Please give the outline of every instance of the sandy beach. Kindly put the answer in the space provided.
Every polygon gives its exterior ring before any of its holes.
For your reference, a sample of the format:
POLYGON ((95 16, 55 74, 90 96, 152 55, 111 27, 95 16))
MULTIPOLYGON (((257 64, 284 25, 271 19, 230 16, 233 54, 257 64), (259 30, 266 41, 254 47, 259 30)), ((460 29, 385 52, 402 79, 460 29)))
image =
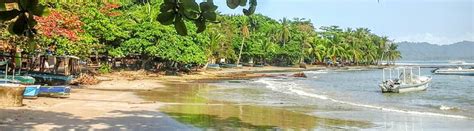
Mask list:
POLYGON ((315 67, 307 69, 295 68, 279 68, 275 67, 261 68, 246 68, 239 69, 230 69, 203 71, 188 75, 178 76, 163 76, 158 74, 143 72, 130 72, 124 71, 98 76, 100 83, 96 85, 92 85, 78 86, 74 88, 69 98, 52 98, 40 97, 36 99, 23 99, 24 107, 4 107, 0 108, 0 129, 4 130, 17 129, 59 130, 68 129, 182 129, 192 129, 193 127, 185 125, 173 119, 168 115, 163 114, 159 109, 166 105, 186 105, 187 102, 180 103, 176 101, 150 101, 136 95, 137 92, 158 91, 166 88, 165 83, 184 83, 192 81, 205 80, 228 79, 243 79, 268 76, 265 74, 255 72, 299 71, 320 69, 324 67, 315 67))
POLYGON ((365 70, 379 67, 353 67, 337 68, 311 67, 306 69, 287 67, 244 68, 240 69, 228 69, 200 71, 189 74, 181 74, 177 76, 168 76, 158 73, 139 71, 118 71, 113 73, 96 76, 100 83, 93 85, 74 86, 70 98, 54 98, 40 97, 36 99, 25 99, 23 107, 0 107, 0 130, 21 130, 28 129, 41 130, 94 129, 117 130, 198 130, 207 129, 224 130, 247 129, 257 130, 276 129, 347 129, 351 130, 370 129, 403 129, 408 128, 433 129, 437 128, 444 129, 454 126, 460 129, 471 129, 468 125, 469 119, 447 118, 453 121, 447 124, 433 125, 439 121, 438 116, 429 116, 369 109, 338 103, 332 103, 323 99, 289 97, 281 94, 266 96, 269 92, 263 93, 259 89, 243 88, 232 89, 227 86, 225 90, 211 83, 215 82, 229 80, 239 86, 247 86, 238 82, 261 77, 271 78, 275 77, 279 78, 283 77, 292 78, 291 74, 303 71, 324 72, 329 70, 346 72, 350 70, 365 70), (416 125, 406 125, 406 119, 414 119, 408 122, 416 125), (303 104, 305 101, 318 104, 303 104), (243 97, 247 98, 227 98, 225 97, 243 97), (300 105, 297 101, 304 101, 300 105))

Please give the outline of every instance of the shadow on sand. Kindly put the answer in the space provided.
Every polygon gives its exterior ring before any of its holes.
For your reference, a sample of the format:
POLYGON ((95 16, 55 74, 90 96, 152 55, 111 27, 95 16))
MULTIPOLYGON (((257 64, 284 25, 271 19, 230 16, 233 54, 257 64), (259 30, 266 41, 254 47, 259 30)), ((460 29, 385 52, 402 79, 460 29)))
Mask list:
POLYGON ((112 117, 98 117, 91 119, 82 119, 67 113, 63 113, 44 111, 20 109, 22 110, 4 109, 0 109, 0 130, 26 130, 30 129, 49 130, 67 130, 71 129, 80 130, 98 129, 115 130, 170 130, 193 129, 194 127, 181 124, 178 122, 170 118, 166 115, 157 111, 114 111, 106 113, 112 117))

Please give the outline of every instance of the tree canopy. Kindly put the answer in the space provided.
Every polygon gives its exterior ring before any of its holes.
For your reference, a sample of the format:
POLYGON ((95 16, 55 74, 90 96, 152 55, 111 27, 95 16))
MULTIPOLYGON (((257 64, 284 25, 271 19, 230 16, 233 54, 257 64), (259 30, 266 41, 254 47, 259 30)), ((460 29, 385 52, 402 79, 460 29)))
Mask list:
MULTIPOLYGON (((312 21, 302 18, 276 20, 262 14, 246 15, 223 15, 216 12, 211 14, 189 11, 185 14, 173 14, 173 22, 160 20, 164 15, 163 11, 170 11, 164 5, 173 3, 157 2, 133 3, 90 3, 82 5, 71 3, 39 3, 40 7, 44 8, 49 11, 48 15, 40 16, 33 16, 35 22, 34 27, 27 27, 34 30, 36 35, 23 42, 10 40, 12 44, 22 47, 32 47, 34 50, 24 50, 28 53, 51 51, 58 55, 76 55, 87 60, 92 55, 100 54, 112 59, 119 58, 127 58, 131 57, 140 59, 141 68, 152 65, 154 61, 164 62, 166 67, 185 67, 189 66, 202 67, 209 63, 236 63, 287 66, 299 63, 322 64, 364 65, 380 63, 381 60, 393 61, 400 58, 400 53, 387 37, 374 34, 367 28, 351 28, 343 29, 337 26, 324 26, 316 29, 312 21), (204 30, 202 26, 192 19, 182 18, 192 16, 194 18, 205 17, 207 23, 204 30), (186 31, 186 37, 178 28, 185 28, 189 30, 197 30, 190 32, 186 31), (175 24, 175 26, 167 26, 168 22, 175 24), (177 22, 175 17, 181 17, 177 22), (207 19, 211 15, 213 20, 207 19), (177 27, 176 22, 181 25, 177 27)), ((3 28, 0 32, 4 39, 20 39, 15 36, 9 34, 7 26, 16 23, 20 17, 18 16, 1 22, 3 28)), ((199 11, 209 6, 205 4, 199 4, 199 11)), ((183 3, 175 3, 183 6, 196 7, 196 5, 187 5, 183 3)))

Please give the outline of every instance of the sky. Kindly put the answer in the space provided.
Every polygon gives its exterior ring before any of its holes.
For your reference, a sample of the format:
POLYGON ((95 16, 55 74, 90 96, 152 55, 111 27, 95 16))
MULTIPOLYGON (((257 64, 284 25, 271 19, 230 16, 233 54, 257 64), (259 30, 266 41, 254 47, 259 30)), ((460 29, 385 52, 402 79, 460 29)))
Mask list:
MULTIPOLYGON (((450 44, 462 41, 474 41, 474 0, 380 0, 379 2, 376 0, 257 0, 258 4, 256 12, 278 20, 284 18, 295 18, 295 17, 311 19, 312 23, 317 27, 335 25, 345 28, 349 27, 353 28, 362 27, 366 27, 372 30, 375 34, 387 36, 396 42, 406 41, 413 42, 427 42, 441 45, 450 44)), ((219 6, 218 10, 225 14, 242 14, 242 7, 234 10, 230 9, 226 6, 225 0, 215 0, 214 2, 219 6)))

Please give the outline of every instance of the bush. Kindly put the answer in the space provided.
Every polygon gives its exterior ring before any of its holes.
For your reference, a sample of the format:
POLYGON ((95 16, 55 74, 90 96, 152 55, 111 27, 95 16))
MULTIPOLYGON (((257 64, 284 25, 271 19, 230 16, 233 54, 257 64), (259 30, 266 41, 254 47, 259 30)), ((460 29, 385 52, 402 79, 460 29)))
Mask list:
POLYGON ((100 72, 98 73, 105 74, 109 73, 113 70, 112 69, 111 65, 107 64, 104 64, 100 66, 98 70, 100 72))

